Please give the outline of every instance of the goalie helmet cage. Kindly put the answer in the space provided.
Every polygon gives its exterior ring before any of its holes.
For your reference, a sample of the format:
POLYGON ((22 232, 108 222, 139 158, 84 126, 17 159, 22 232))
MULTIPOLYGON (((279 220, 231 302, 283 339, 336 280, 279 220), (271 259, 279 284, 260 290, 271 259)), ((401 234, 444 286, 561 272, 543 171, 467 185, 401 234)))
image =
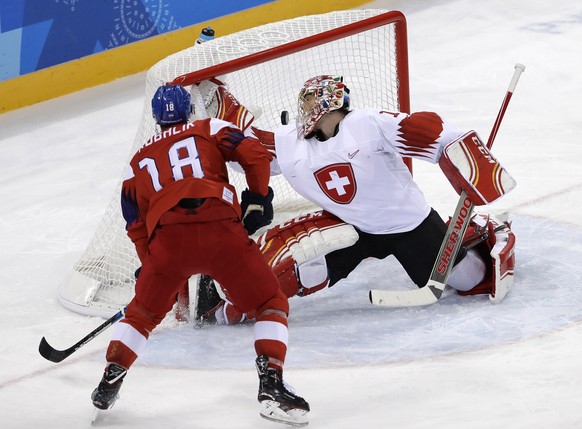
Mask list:
MULTIPOLYGON (((307 79, 322 74, 342 75, 350 91, 353 108, 382 108, 392 111, 410 112, 406 19, 399 11, 365 9, 340 11, 301 17, 263 25, 214 39, 171 55, 154 65, 147 73, 143 112, 131 151, 130 156, 150 137, 156 133, 156 125, 151 113, 151 99, 158 86, 171 82, 189 86, 195 107, 195 118, 213 116, 216 110, 215 89, 206 79, 216 77, 225 82, 235 97, 255 114, 254 126, 270 131, 281 125, 281 111, 288 110, 292 122, 296 112, 298 91, 307 79)), ((140 265, 134 246, 127 236, 120 206, 121 179, 89 245, 59 290, 59 300, 65 307, 81 314, 109 317, 128 304, 134 293, 134 272, 140 265)), ((313 207, 294 192, 281 176, 274 176, 270 184, 274 191, 275 223, 283 221, 313 207)), ((230 180, 239 194, 246 187, 244 175, 230 169, 230 180)))

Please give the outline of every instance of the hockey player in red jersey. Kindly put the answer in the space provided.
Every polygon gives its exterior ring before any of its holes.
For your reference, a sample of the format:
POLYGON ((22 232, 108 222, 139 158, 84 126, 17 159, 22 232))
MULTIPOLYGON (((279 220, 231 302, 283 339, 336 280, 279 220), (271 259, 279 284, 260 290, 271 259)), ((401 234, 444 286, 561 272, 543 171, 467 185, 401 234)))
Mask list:
POLYGON ((255 243, 248 235, 271 222, 273 192, 268 186, 271 155, 255 138, 245 137, 241 130, 230 123, 215 118, 188 122, 191 112, 190 95, 181 85, 167 85, 159 88, 152 100, 153 115, 161 130, 147 141, 132 158, 123 182, 121 200, 128 235, 135 245, 142 267, 135 288, 135 296, 128 305, 125 317, 116 326, 106 353, 107 364, 101 381, 92 394, 93 405, 99 409, 108 410, 115 401, 126 373, 144 348, 150 334, 172 308, 178 291, 193 274, 206 273, 220 282, 233 304, 242 311, 252 311, 257 315, 254 327, 254 345, 257 355, 256 364, 260 382, 258 397, 263 418, 286 423, 305 423, 309 405, 304 399, 287 390, 282 379, 282 371, 286 355, 288 331, 287 319, 289 308, 287 298, 281 291, 277 280, 255 243), (226 161, 237 161, 245 171, 248 189, 243 192, 240 206, 234 188, 228 182, 226 161))
MULTIPOLYGON (((258 240, 286 295, 307 295, 335 283, 348 276, 365 258, 382 259, 393 254, 416 285, 424 287, 429 277, 447 228, 439 214, 430 207, 403 160, 407 157, 439 164, 455 189, 465 188, 476 205, 488 204, 511 190, 516 184, 474 132, 464 134, 433 112, 402 113, 376 109, 352 110, 349 91, 341 76, 321 75, 306 81, 299 94, 297 121, 271 132, 254 129, 255 134, 274 155, 272 170, 283 175, 299 194, 325 210, 278 226, 261 236, 258 240), (322 237, 316 245, 308 244, 315 231, 322 237)), ((476 214, 465 238, 472 242, 472 248, 461 248, 447 284, 462 294, 487 294, 493 303, 500 302, 512 286, 515 238, 508 222, 476 214)), ((245 316, 227 301, 217 306, 215 300, 200 311, 202 317, 216 316, 219 322, 230 323, 244 320, 245 316)), ((201 295, 213 296, 204 288, 201 295)))

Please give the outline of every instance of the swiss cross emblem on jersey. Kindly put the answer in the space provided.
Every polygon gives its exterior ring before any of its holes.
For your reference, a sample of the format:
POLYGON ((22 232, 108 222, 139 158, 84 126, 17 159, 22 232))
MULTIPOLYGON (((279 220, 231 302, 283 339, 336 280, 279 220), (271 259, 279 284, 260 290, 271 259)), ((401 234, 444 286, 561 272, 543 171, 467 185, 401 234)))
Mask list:
POLYGON ((320 169, 314 173, 315 178, 318 184, 325 195, 338 204, 349 204, 355 196, 357 188, 354 173, 350 163, 336 163, 320 169))

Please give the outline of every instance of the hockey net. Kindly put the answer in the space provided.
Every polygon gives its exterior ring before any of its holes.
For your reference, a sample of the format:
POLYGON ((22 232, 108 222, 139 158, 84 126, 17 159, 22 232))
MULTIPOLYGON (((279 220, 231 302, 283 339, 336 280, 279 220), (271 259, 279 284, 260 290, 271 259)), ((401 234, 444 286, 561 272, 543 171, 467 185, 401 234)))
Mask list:
MULTIPOLYGON (((353 108, 381 107, 388 110, 409 112, 408 71, 406 22, 401 12, 371 9, 342 11, 303 17, 267 24, 198 44, 170 56, 153 66, 147 73, 143 112, 131 151, 130 156, 151 136, 157 132, 151 112, 151 99, 157 87, 169 82, 180 83, 191 90, 197 117, 213 116, 214 87, 205 80, 216 77, 225 82, 237 99, 255 114, 254 126, 271 131, 281 124, 281 111, 288 110, 291 122, 295 120, 298 91, 307 79, 320 74, 342 75, 349 89, 353 108)), ((127 236, 120 206, 121 178, 111 201, 88 247, 59 291, 60 302, 66 307, 82 314, 108 317, 129 303, 134 293, 135 270, 141 265, 133 245, 127 236)), ((273 176, 270 184, 274 190, 275 224, 314 208, 294 192, 281 176, 273 176)), ((231 170, 229 178, 239 193, 246 187, 244 175, 231 170)))

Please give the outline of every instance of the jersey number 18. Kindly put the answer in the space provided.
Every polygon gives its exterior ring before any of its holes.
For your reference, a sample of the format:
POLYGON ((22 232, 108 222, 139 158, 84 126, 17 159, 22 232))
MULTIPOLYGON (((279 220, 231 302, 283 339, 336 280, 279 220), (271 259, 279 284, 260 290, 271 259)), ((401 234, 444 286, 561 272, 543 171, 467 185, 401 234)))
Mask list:
MULTIPOLYGON (((168 149, 168 158, 171 166, 173 181, 184 179, 184 167, 190 166, 192 170, 192 176, 196 178, 200 178, 204 177, 204 173, 200 161, 194 137, 190 137, 175 143, 168 149)), ((156 192, 161 190, 162 186, 159 179, 159 172, 156 164, 156 160, 148 157, 141 160, 138 164, 141 169, 146 168, 152 181, 152 184, 156 192)))

